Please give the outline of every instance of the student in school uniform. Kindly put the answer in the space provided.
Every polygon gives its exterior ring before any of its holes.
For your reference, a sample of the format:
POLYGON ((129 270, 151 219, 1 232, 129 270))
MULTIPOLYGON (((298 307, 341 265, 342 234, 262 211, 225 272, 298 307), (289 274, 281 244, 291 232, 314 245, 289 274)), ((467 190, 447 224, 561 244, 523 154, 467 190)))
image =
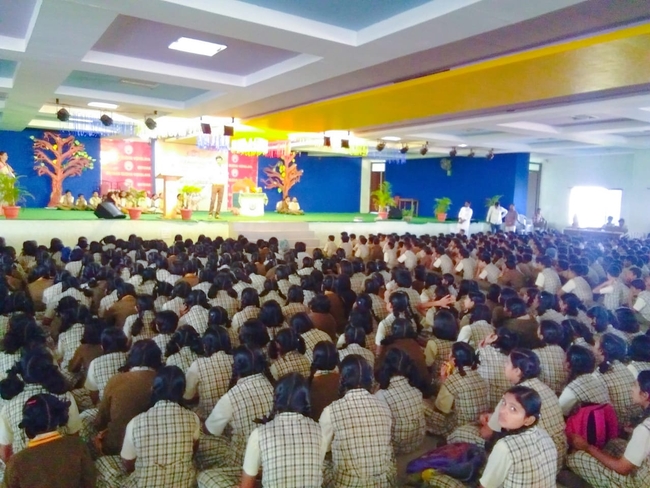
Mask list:
POLYGON ((35 395, 43 393, 53 394, 61 400, 68 402, 68 421, 60 432, 69 435, 78 433, 81 428, 81 423, 77 406, 73 396, 69 391, 64 377, 53 363, 53 359, 48 350, 41 346, 25 352, 20 361, 7 373, 7 377, 0 382, 0 393, 4 401, 0 413, 0 458, 6 463, 11 456, 17 454, 27 447, 28 441, 26 434, 20 427, 23 416, 23 409, 28 400, 35 395))
POLYGON ((281 378, 274 388, 273 407, 269 414, 260 420, 261 425, 252 431, 247 443, 243 464, 243 471, 239 488, 255 488, 256 480, 261 471, 262 486, 320 488, 323 483, 323 464, 325 452, 320 425, 310 418, 310 399, 308 382, 301 374, 291 373, 281 378))
POLYGON ((561 287, 561 282, 559 276, 553 267, 553 260, 548 256, 539 256, 536 261, 536 267, 538 271, 537 277, 535 280, 535 285, 541 290, 550 293, 554 295, 557 294, 561 287))
POLYGON ((574 293, 587 307, 593 303, 593 293, 591 287, 584 277, 586 273, 586 266, 579 264, 571 264, 567 272, 568 281, 562 287, 557 294, 574 293))
POLYGON ((199 335, 203 334, 207 329, 208 319, 208 315, 210 307, 205 293, 201 290, 192 290, 185 299, 181 312, 179 322, 179 326, 189 325, 193 327, 199 335))
MULTIPOLYGON (((495 333, 495 329, 491 324, 491 314, 488 307, 484 304, 480 303, 472 304, 471 312, 468 314, 469 318, 469 323, 461 328, 458 334, 458 341, 466 342, 476 349, 483 340, 489 336, 495 333)), ((472 293, 464 299, 472 302, 472 293)))
POLYGON ((379 323, 375 337, 375 343, 378 349, 379 354, 383 339, 384 340, 392 334, 392 324, 398 319, 406 319, 411 325, 414 331, 418 331, 419 318, 414 313, 409 300, 409 296, 403 291, 396 291, 390 294, 387 307, 390 314, 379 323))
POLYGON ((304 341, 306 348, 305 356, 310 362, 313 361, 313 351, 316 344, 322 341, 332 341, 331 337, 326 333, 316 328, 310 318, 306 313, 297 313, 290 319, 290 326, 297 334, 301 336, 304 341))
POLYGON ((121 449, 126 427, 132 418, 148 409, 150 404, 150 394, 156 373, 162 364, 161 352, 157 345, 150 339, 139 341, 132 347, 126 363, 115 376, 108 381, 102 401, 99 406, 94 426, 99 435, 93 440, 94 445, 101 454, 108 455, 118 455, 121 449))
POLYGON ((40 393, 29 398, 22 409, 22 419, 20 425, 29 440, 25 449, 10 458, 6 466, 3 486, 10 488, 94 488, 96 484, 96 471, 89 450, 78 436, 62 436, 58 431, 68 423, 70 403, 50 394, 40 393))
POLYGON ((378 488, 386 488, 394 486, 396 469, 391 442, 392 420, 389 407, 370 393, 373 381, 372 369, 361 356, 352 355, 345 358, 341 365, 340 373, 341 377, 339 389, 341 398, 325 408, 319 422, 322 429, 323 443, 327 451, 332 451, 332 463, 326 463, 325 474, 325 485, 338 487, 371 486, 378 488))
POLYGON ((302 312, 309 313, 309 308, 304 303, 304 293, 302 289, 299 285, 291 285, 288 291, 286 304, 282 308, 282 313, 287 322, 294 314, 302 312))
POLYGON ((171 486, 182 488, 193 488, 196 482, 196 474, 192 459, 198 445, 201 424, 197 416, 182 405, 185 386, 185 377, 182 371, 174 366, 165 366, 160 369, 155 377, 151 391, 151 408, 133 418, 127 425, 120 456, 104 456, 96 462, 102 483, 109 486, 126 486, 160 488, 171 486))
POLYGON ((414 451, 423 443, 426 427, 423 401, 422 382, 412 361, 408 355, 399 349, 391 349, 386 355, 381 367, 376 374, 379 389, 374 395, 387 404, 390 409, 392 417, 392 443, 395 455, 406 454, 414 451))
POLYGON ((325 257, 329 258, 335 255, 336 253, 337 247, 335 241, 335 236, 331 235, 328 235, 328 240, 326 244, 323 249, 323 250, 325 257))
MULTIPOLYGON (((336 340, 337 325, 336 321, 330 312, 331 304, 328 298, 324 294, 319 294, 314 296, 314 297, 309 304, 309 310, 308 314, 315 328, 327 333, 332 341, 336 340)), ((292 314, 289 320, 295 315, 297 314, 292 314)))
POLYGON ((316 344, 313 351, 313 360, 311 366, 309 381, 311 396, 311 418, 318 421, 325 407, 329 406, 334 401, 339 399, 338 392, 338 387, 340 379, 339 371, 338 367, 339 363, 339 356, 334 344, 328 341, 323 341, 316 344))
POLYGON ((148 295, 137 295, 136 304, 137 314, 129 316, 126 320, 123 330, 130 343, 136 342, 143 339, 152 339, 157 334, 154 328, 155 314, 154 296, 148 295))
POLYGON ((343 346, 339 351, 339 362, 349 355, 358 355, 362 357, 374 368, 375 358, 374 354, 367 347, 367 341, 366 334, 363 328, 349 324, 346 328, 343 336, 345 340, 343 346))
MULTIPOLYGON (((261 350, 240 346, 233 351, 233 370, 229 390, 219 400, 204 424, 206 435, 201 437, 197 460, 200 468, 209 469, 217 465, 226 467, 214 468, 218 473, 209 473, 210 479, 219 476, 231 481, 231 486, 235 485, 240 476, 248 438, 256 426, 254 420, 263 418, 271 409, 273 404, 273 388, 265 373, 267 369, 266 360, 261 350), (232 434, 229 441, 223 434, 227 426, 231 427, 232 434)), ((198 478, 199 486, 216 486, 213 484, 202 484, 206 473, 201 473, 198 478)))
POLYGON ((435 435, 446 436, 459 426, 474 422, 482 412, 488 411, 488 384, 479 374, 477 370, 479 362, 478 357, 472 347, 463 342, 458 342, 453 345, 449 361, 440 372, 442 383, 434 404, 434 408, 427 409, 426 415, 427 431, 435 435))
POLYGON ((611 403, 615 410, 620 426, 624 427, 630 425, 633 418, 640 413, 634 406, 630 393, 635 381, 635 376, 623 363, 627 354, 627 345, 625 340, 613 334, 604 334, 595 340, 595 349, 597 357, 600 363, 594 375, 601 377, 607 387, 611 403))
POLYGON ((507 391, 499 405, 498 423, 505 434, 494 446, 480 480, 480 486, 484 488, 512 487, 517 486, 543 488, 552 488, 556 487, 557 451, 551 438, 538 424, 541 412, 542 400, 536 390, 523 386, 515 386, 507 391))
POLYGON ((85 383, 87 373, 89 369, 91 362, 102 355, 103 351, 101 345, 101 333, 105 325, 101 319, 94 319, 90 318, 84 325, 84 331, 80 343, 68 365, 68 369, 71 373, 80 375, 80 386, 85 383))
POLYGON ((234 333, 238 333, 239 328, 248 320, 258 318, 260 311, 260 301, 258 293, 254 288, 246 288, 242 293, 240 306, 240 310, 232 317, 232 328, 234 333))
POLYGON ((303 338, 292 329, 282 329, 276 336, 269 346, 269 357, 273 361, 270 368, 270 372, 276 381, 287 374, 295 372, 300 374, 306 378, 310 376, 311 362, 305 357, 306 347, 303 338))
POLYGON ((482 376, 489 386, 487 396, 488 403, 490 411, 494 409, 502 397, 505 391, 511 386, 505 375, 505 365, 508 356, 518 343, 518 338, 516 334, 509 330, 504 328, 499 328, 494 335, 487 338, 481 343, 477 349, 477 353, 480 359, 480 363, 478 367, 478 372, 482 376))
POLYGON ((185 325, 178 328, 171 338, 167 345, 164 356, 166 365, 174 365, 180 367, 184 374, 198 358, 203 355, 203 346, 200 335, 191 325, 185 325))
POLYGON ((634 338, 631 343, 628 350, 628 356, 629 362, 626 367, 632 372, 635 378, 637 378, 640 372, 646 370, 650 370, 650 336, 646 335, 642 335, 634 338))
POLYGON ((568 382, 568 373, 565 367, 565 352, 561 345, 564 343, 564 332, 562 326, 554 321, 541 321, 539 333, 544 343, 542 347, 535 349, 535 353, 539 357, 541 370, 539 377, 541 381, 554 391, 557 396, 561 394, 568 382))
POLYGON ((158 345, 161 351, 165 351, 168 343, 177 329, 179 317, 172 311, 166 310, 156 312, 154 320, 153 327, 156 334, 153 338, 154 342, 158 345))
POLYGON ((569 441, 575 452, 569 455, 567 462, 568 468, 585 480, 592 486, 596 488, 620 487, 625 488, 638 488, 650 486, 650 371, 642 371, 632 389, 631 396, 635 404, 644 411, 644 420, 635 427, 628 443, 621 439, 615 439, 609 442, 602 450, 592 445, 588 444, 586 440, 577 435, 572 435, 569 441))
POLYGON ((450 311, 442 309, 436 313, 433 322, 433 326, 431 332, 431 336, 427 342, 424 351, 426 363, 435 384, 439 387, 440 381, 440 373, 442 365, 448 360, 453 345, 457 340, 458 327, 456 318, 450 311))
MULTIPOLYGON (((235 315, 240 309, 239 299, 240 295, 233 289, 232 280, 230 273, 220 270, 217 274, 210 289, 208 290, 207 295, 211 307, 220 306, 226 310, 230 319, 233 319, 235 315)), ((245 293, 246 289, 251 288, 257 298, 257 305, 259 309, 259 300, 257 295, 258 291, 251 285, 243 289, 241 293, 242 301, 246 293, 248 301, 255 301, 251 292, 245 293)))
POLYGON ((595 369, 595 357, 591 350, 579 345, 573 345, 567 350, 566 357, 566 362, 570 373, 569 382, 559 397, 559 401, 564 415, 567 417, 578 407, 582 404, 589 403, 602 404, 611 402, 607 386, 603 379, 593 374, 595 369))
POLYGON ((186 372, 186 389, 184 395, 185 400, 198 403, 196 410, 197 415, 203 420, 207 418, 220 398, 227 392, 232 372, 233 357, 230 339, 227 330, 219 325, 208 329, 203 336, 202 340, 204 352, 204 356, 195 360, 186 372))

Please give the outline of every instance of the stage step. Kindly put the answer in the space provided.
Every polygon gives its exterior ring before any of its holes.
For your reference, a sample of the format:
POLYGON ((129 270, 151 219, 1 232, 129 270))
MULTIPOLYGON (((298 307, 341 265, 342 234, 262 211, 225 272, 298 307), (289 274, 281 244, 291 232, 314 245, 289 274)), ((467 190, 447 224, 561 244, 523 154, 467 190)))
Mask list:
POLYGON ((276 237, 281 241, 286 239, 292 247, 297 242, 304 242, 309 251, 321 246, 320 238, 310 229, 309 223, 305 222, 269 222, 260 221, 256 222, 229 222, 230 237, 235 238, 239 235, 243 235, 250 241, 255 241, 259 239, 268 240, 272 237, 276 237))

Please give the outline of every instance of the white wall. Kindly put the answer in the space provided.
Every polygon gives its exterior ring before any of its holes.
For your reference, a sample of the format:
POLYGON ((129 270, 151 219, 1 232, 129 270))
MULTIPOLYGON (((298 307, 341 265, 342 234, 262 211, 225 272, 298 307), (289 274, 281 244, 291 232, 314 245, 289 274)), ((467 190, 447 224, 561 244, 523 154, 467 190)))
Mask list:
POLYGON ((650 213, 647 208, 650 197, 650 151, 638 151, 632 154, 626 154, 607 156, 567 157, 552 158, 543 162, 540 193, 540 206, 545 217, 554 228, 562 229, 570 224, 568 213, 569 193, 573 186, 601 186, 606 188, 623 190, 621 216, 627 221, 631 234, 650 233, 650 213))

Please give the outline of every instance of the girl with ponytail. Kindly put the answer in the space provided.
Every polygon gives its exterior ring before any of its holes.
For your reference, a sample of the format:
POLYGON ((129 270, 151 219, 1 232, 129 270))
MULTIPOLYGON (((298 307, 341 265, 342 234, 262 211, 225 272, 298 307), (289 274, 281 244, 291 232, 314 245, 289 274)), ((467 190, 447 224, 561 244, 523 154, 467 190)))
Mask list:
POLYGON ((180 367, 185 373, 193 362, 203 355, 203 346, 200 335, 191 325, 185 325, 178 328, 171 338, 167 345, 165 352, 165 361, 167 365, 174 365, 180 367))
POLYGON ((325 453, 321 445, 321 430, 318 424, 310 418, 310 395, 308 382, 301 374, 293 372, 282 377, 275 386, 273 397, 273 407, 269 415, 260 421, 262 425, 253 430, 248 440, 240 488, 255 488, 256 480, 261 468, 263 486, 321 488, 323 481, 323 464, 325 453))
POLYGON ((391 293, 388 303, 388 311, 391 313, 378 325, 377 332, 375 336, 375 343, 378 348, 377 354, 381 354, 381 349, 382 341, 394 333, 392 325, 396 320, 401 318, 409 321, 413 329, 416 334, 420 329, 419 317, 413 313, 409 301, 409 297, 403 290, 391 293))
POLYGON ((270 368, 270 372, 276 381, 288 373, 298 373, 302 375, 306 378, 310 376, 311 363, 305 356, 306 349, 305 340, 292 329, 284 329, 279 332, 275 338, 269 345, 269 357, 274 360, 270 368))
POLYGON ((641 487, 650 486, 650 371, 641 371, 631 390, 631 396, 635 405, 643 410, 642 421, 635 427, 628 443, 620 439, 611 440, 603 451, 577 435, 573 435, 569 438, 569 442, 575 451, 567 457, 567 467, 594 487, 641 487))
POLYGON ((314 348, 309 381, 311 392, 312 407, 311 412, 312 419, 318 421, 323 410, 334 401, 338 399, 338 386, 340 377, 338 368, 339 362, 339 356, 335 346, 329 341, 320 341, 314 348))
POLYGON ((127 318, 123 329, 126 336, 130 343, 140 340, 153 338, 157 334, 154 328, 155 316, 155 301, 152 295, 138 295, 136 302, 137 315, 132 315, 127 318))
POLYGON ((60 399, 68 401, 70 405, 68 412, 69 417, 64 433, 71 434, 77 433, 81 427, 81 423, 77 406, 73 397, 69 391, 65 379, 57 367, 53 363, 53 359, 48 350, 42 347, 38 347, 25 352, 21 360, 12 369, 7 372, 7 377, 0 382, 0 395, 6 402, 0 411, 0 439, 8 439, 13 441, 5 445, 0 443, 0 458, 6 462, 12 454, 16 454, 25 448, 27 444, 27 438, 19 426, 22 420, 22 409, 29 398, 40 393, 49 393, 55 395, 60 399))
POLYGON ((42 486, 45 479, 48 487, 55 488, 87 488, 95 485, 96 475, 94 463, 87 447, 78 436, 62 436, 59 430, 65 427, 69 420, 70 403, 50 394, 41 393, 30 397, 22 408, 22 419, 19 425, 29 440, 27 448, 11 457, 7 464, 4 476, 6 486, 18 487, 29 486, 42 486))

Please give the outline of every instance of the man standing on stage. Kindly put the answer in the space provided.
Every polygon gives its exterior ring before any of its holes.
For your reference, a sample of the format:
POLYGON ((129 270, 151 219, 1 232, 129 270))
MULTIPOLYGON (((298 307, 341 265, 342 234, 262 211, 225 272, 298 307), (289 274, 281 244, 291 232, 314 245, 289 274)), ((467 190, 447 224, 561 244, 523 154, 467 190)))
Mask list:
POLYGON ((220 218, 219 215, 224 195, 225 187, 228 181, 228 171, 227 164, 220 155, 215 158, 216 163, 211 173, 211 197, 209 211, 209 216, 214 216, 214 218, 220 218), (215 204, 215 199, 216 201, 216 207, 215 204))
POLYGON ((470 201, 466 201, 463 207, 459 210, 458 221, 459 223, 458 228, 458 232, 464 231, 464 235, 469 235, 470 222, 473 214, 473 210, 472 210, 470 201))

